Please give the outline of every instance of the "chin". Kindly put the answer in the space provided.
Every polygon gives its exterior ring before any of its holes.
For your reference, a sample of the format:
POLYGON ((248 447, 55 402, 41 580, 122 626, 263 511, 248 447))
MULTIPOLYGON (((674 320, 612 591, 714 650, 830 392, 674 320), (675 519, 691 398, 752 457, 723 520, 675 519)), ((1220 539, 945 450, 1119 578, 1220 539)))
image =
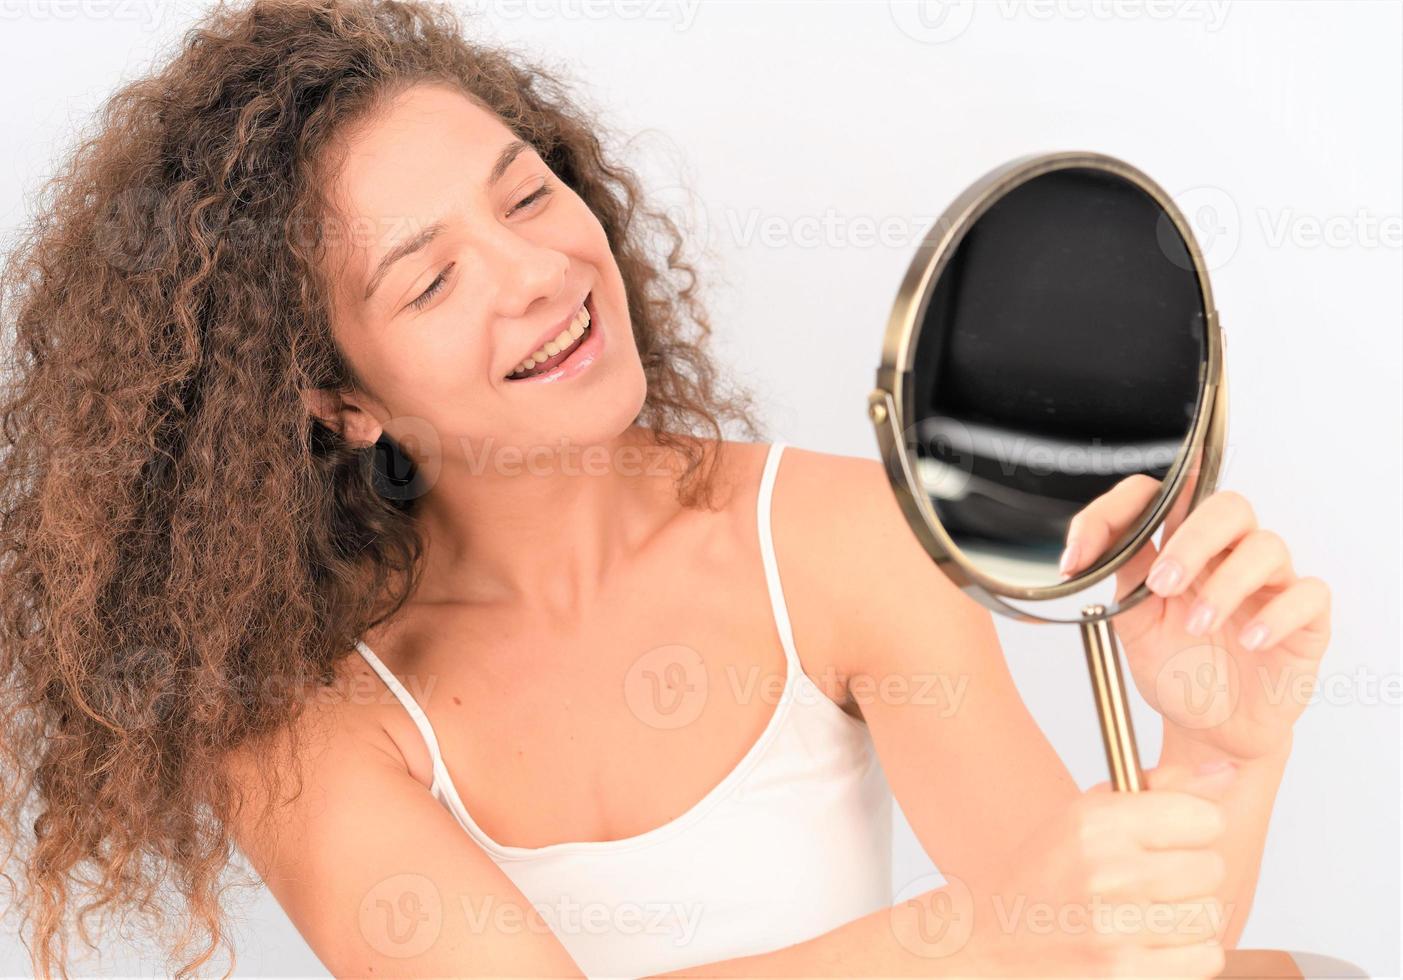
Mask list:
POLYGON ((634 425, 646 401, 647 385, 641 363, 635 355, 626 368, 595 389, 583 392, 577 402, 569 405, 566 416, 558 419, 554 425, 539 417, 523 428, 524 444, 557 447, 563 444, 581 446, 608 444, 634 425))
POLYGON ((646 381, 640 364, 635 357, 632 370, 624 372, 625 376, 586 399, 586 404, 577 416, 563 422, 559 431, 571 443, 581 445, 609 443, 633 426, 646 401, 647 391, 646 381))

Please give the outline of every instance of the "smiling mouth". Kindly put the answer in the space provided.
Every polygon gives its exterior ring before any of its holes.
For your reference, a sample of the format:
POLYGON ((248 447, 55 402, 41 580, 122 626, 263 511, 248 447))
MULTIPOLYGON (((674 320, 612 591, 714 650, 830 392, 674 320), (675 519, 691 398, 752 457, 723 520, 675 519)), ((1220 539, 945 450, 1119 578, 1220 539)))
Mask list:
POLYGON ((522 362, 517 369, 504 378, 508 381, 524 380, 553 370, 566 362, 590 335, 592 324, 592 315, 589 309, 590 293, 582 304, 570 326, 522 362))

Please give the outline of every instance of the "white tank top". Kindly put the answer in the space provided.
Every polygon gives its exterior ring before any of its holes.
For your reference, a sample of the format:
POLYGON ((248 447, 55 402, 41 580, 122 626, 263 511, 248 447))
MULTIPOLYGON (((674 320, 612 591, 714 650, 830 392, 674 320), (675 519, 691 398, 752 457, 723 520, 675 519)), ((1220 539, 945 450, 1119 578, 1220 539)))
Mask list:
MULTIPOLYGON (((426 713, 366 644, 357 640, 357 649, 409 712, 428 746, 434 770, 431 791, 540 912, 583 972, 589 977, 632 978, 778 949, 817 936, 892 903, 892 798, 866 724, 843 711, 802 671, 779 579, 770 521, 772 491, 783 443, 770 446, 758 493, 757 521, 768 594, 788 670, 781 696, 762 734, 728 775, 681 816, 643 833, 622 839, 556 843, 534 848, 499 844, 482 831, 467 811, 446 768, 426 713)), ((475 905, 466 914, 490 915, 493 910, 475 905)))

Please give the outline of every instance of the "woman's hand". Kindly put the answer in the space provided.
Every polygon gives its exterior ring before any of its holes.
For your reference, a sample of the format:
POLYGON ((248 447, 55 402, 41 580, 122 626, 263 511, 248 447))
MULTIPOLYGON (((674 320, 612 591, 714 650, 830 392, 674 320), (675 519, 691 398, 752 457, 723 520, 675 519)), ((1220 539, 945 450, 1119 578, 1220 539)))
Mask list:
MULTIPOLYGON (((1330 634, 1331 596, 1322 579, 1296 575, 1286 543, 1275 533, 1259 527, 1251 503, 1234 491, 1220 491, 1207 497, 1184 519, 1192 482, 1177 499, 1164 525, 1162 555, 1151 540, 1116 573, 1118 598, 1145 581, 1152 594, 1110 621, 1126 652, 1129 668, 1140 693, 1166 720, 1166 736, 1196 742, 1238 760, 1256 759, 1288 745, 1291 729, 1311 695, 1330 634)), ((1086 566, 1142 514, 1161 484, 1147 475, 1123 480, 1077 515, 1069 527, 1064 575, 1086 566)))
POLYGON ((1216 846, 1226 825, 1219 801, 1236 779, 1232 765, 1205 774, 1181 765, 1150 770, 1146 792, 1120 794, 1103 783, 1084 793, 1021 846, 1009 865, 1013 870, 987 894, 969 895, 971 930, 962 950, 975 975, 1106 977, 1145 976, 1214 977, 1223 969, 1224 953, 1219 938, 1226 913, 1217 894, 1224 883, 1225 863, 1216 846))

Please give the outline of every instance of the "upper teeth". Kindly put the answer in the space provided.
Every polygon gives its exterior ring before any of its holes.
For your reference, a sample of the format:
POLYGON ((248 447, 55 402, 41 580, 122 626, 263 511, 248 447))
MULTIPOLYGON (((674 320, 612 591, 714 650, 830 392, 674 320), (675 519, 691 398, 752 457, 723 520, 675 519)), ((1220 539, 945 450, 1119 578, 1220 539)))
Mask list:
POLYGON ((512 374, 520 373, 538 365, 568 347, 583 334, 590 321, 589 312, 583 304, 569 326, 513 368, 512 374))

